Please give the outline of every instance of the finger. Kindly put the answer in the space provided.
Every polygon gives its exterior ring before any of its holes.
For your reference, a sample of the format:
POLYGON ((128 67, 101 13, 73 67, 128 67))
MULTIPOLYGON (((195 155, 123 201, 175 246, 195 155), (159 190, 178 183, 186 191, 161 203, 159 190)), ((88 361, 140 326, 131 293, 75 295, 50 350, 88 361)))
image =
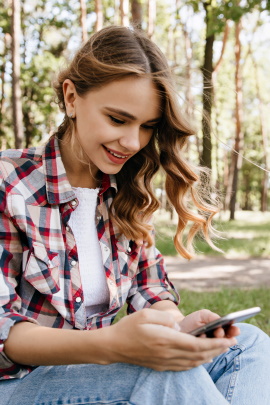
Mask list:
POLYGON ((213 333, 214 337, 218 338, 222 338, 225 337, 225 330, 221 327, 217 328, 216 331, 215 329, 213 333))
POLYGON ((226 336, 227 337, 229 338, 234 337, 240 335, 241 332, 239 327, 232 325, 230 327, 226 328, 225 332, 226 336))
POLYGON ((195 352, 201 352, 203 351, 224 349, 236 344, 236 340, 234 337, 230 338, 222 337, 224 338, 205 338, 195 337, 191 335, 179 332, 178 333, 179 336, 177 338, 177 333, 172 330, 168 335, 169 339, 173 337, 174 341, 173 346, 177 349, 184 349, 188 351, 195 352))

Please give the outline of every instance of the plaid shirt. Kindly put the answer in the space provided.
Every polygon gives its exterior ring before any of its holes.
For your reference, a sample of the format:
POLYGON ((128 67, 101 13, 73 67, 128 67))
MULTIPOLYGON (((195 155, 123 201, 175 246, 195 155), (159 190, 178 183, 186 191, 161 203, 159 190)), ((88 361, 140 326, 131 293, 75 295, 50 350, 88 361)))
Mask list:
POLYGON ((127 301, 129 313, 148 307, 158 301, 168 299, 178 303, 178 296, 169 280, 165 271, 162 257, 155 247, 139 246, 119 233, 109 218, 108 209, 117 190, 114 176, 104 175, 96 211, 96 224, 110 296, 109 310, 87 319, 86 315, 83 292, 81 283, 77 249, 73 233, 68 224, 71 213, 78 205, 78 201, 67 179, 60 153, 57 139, 53 138, 44 146, 20 150, 7 150, 0 154, 0 310, 0 379, 21 378, 33 368, 12 363, 3 352, 4 341, 7 339, 10 329, 16 322, 29 321, 45 326, 57 328, 82 329, 87 330, 109 326, 120 309, 127 301), (173 295, 168 289, 173 289, 173 295))

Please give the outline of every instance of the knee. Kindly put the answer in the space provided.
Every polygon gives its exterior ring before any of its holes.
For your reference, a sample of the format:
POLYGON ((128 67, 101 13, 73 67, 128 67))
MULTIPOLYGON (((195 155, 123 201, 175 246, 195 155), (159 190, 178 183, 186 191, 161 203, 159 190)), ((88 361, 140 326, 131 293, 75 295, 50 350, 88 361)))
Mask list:
POLYGON ((235 325, 240 328, 241 333, 238 337, 237 335, 238 346, 241 345, 245 347, 246 348, 256 345, 264 341, 270 345, 270 342, 269 337, 267 334, 257 327, 253 325, 245 323, 240 323, 235 325))

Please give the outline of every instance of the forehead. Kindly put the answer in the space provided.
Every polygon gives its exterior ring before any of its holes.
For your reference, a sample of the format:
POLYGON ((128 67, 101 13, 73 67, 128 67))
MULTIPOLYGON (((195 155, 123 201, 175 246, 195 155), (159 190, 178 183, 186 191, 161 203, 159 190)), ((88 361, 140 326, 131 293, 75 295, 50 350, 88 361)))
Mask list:
POLYGON ((151 120, 160 116, 161 114, 161 98, 156 84, 149 78, 128 77, 128 78, 123 79, 111 82, 99 88, 90 91, 86 97, 91 102, 95 103, 95 105, 102 108, 111 107, 118 108, 131 114, 143 121, 151 120))

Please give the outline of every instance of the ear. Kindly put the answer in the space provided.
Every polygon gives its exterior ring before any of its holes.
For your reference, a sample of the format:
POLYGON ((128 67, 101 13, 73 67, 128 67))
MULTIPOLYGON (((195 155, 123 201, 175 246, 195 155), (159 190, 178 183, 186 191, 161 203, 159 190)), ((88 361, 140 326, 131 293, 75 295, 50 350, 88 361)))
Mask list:
POLYGON ((75 102, 77 95, 76 89, 74 84, 70 79, 66 79, 63 84, 63 91, 67 115, 73 114, 73 118, 75 115, 75 102))

